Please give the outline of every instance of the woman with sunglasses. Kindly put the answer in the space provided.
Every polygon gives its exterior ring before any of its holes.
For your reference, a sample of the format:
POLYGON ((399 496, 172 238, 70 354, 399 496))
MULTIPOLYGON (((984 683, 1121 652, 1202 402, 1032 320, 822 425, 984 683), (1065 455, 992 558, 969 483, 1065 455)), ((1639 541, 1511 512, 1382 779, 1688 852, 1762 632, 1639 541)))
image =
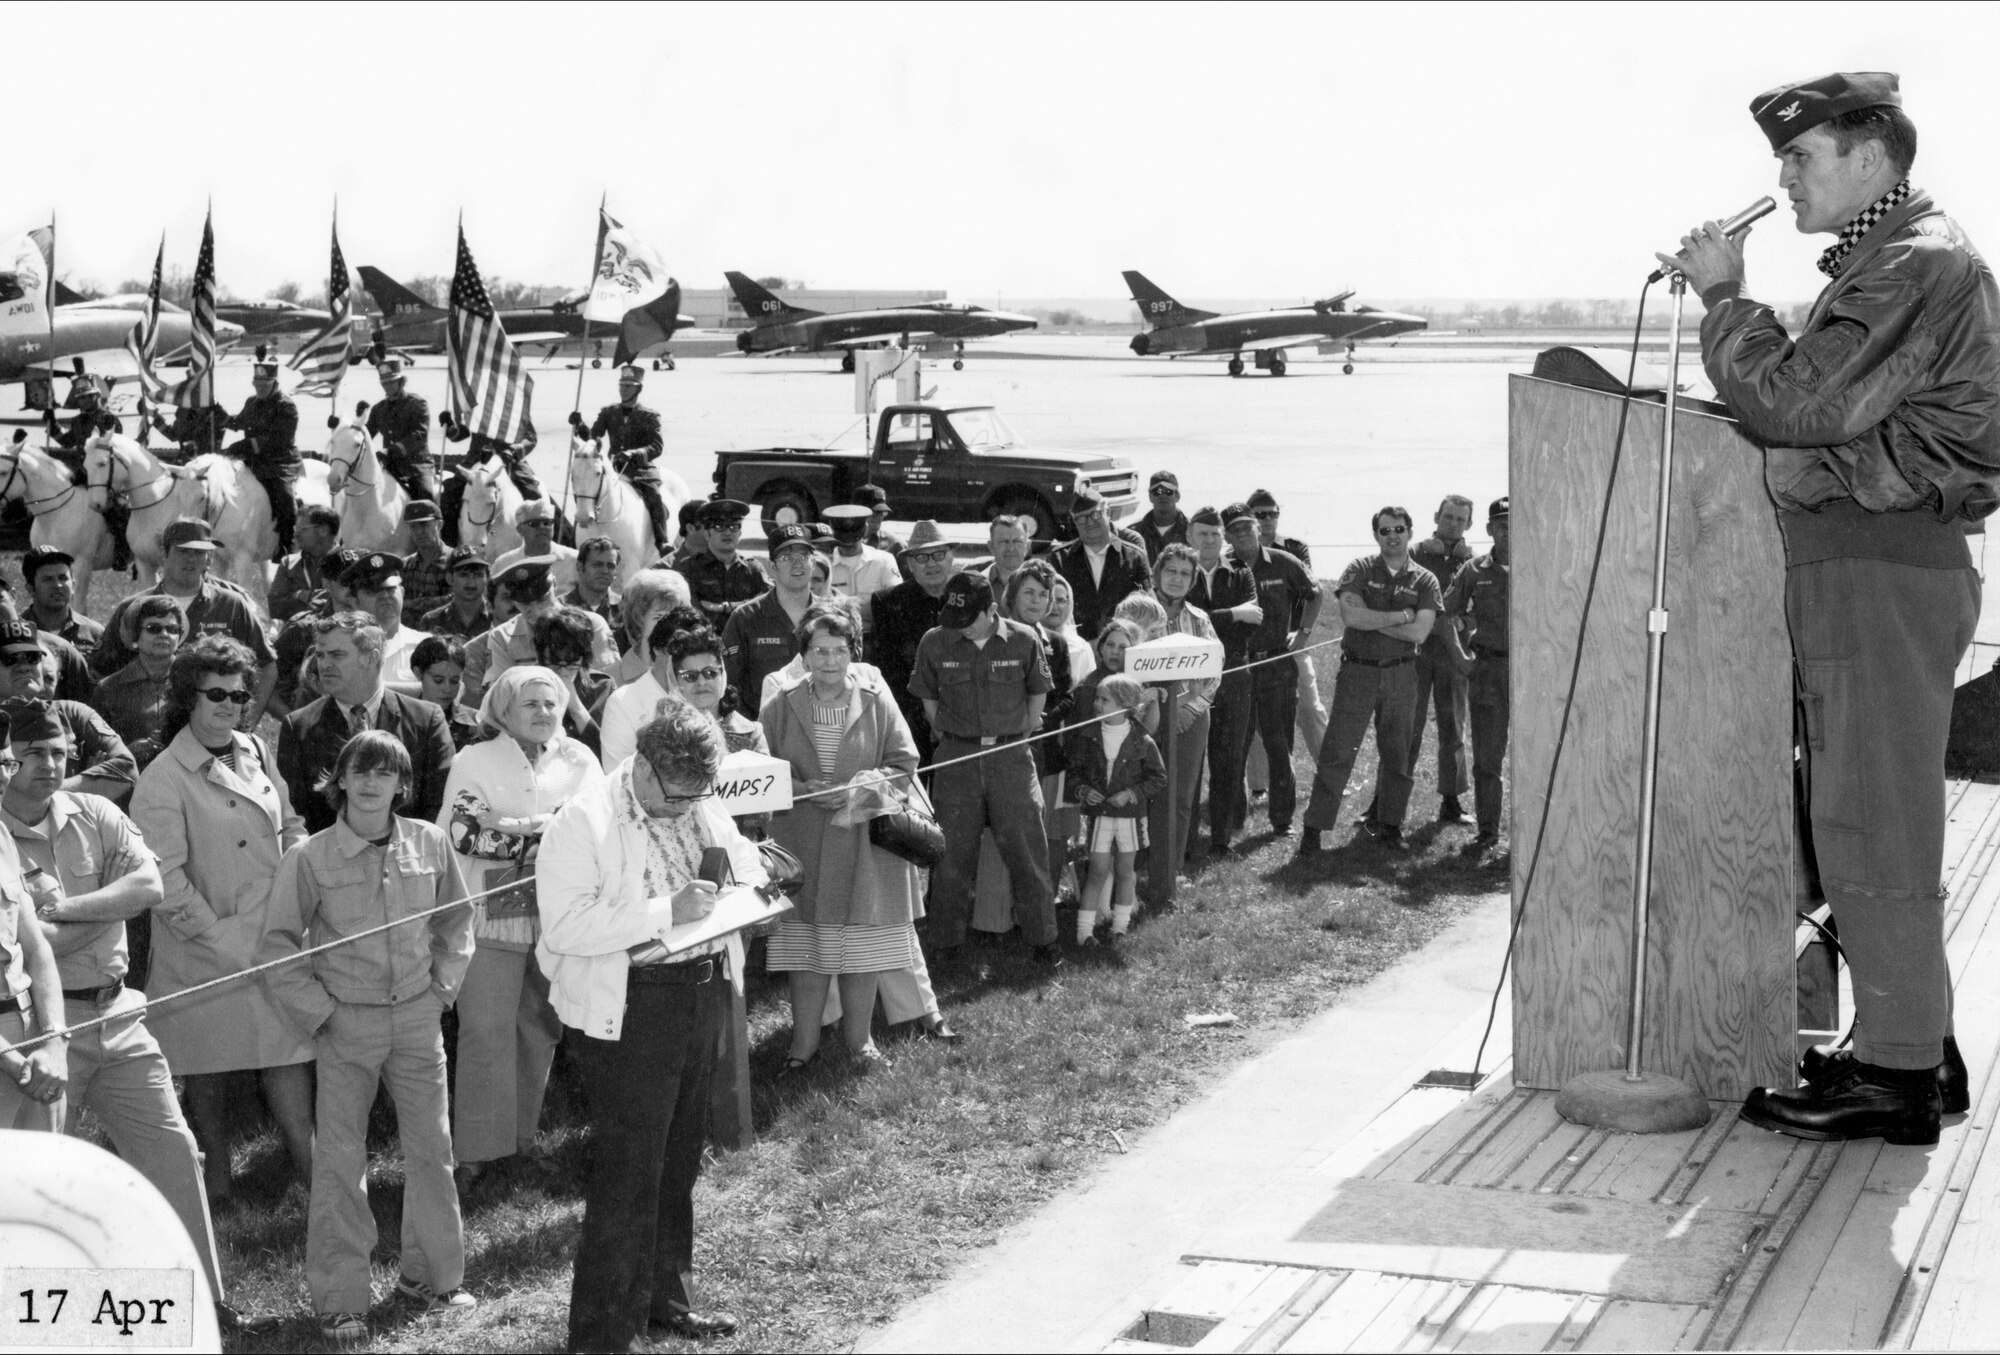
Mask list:
POLYGON ((162 747, 157 738, 165 716, 169 667, 185 633, 185 624, 177 603, 165 595, 143 595, 126 614, 125 623, 131 633, 124 638, 135 653, 134 659, 99 683, 90 702, 132 751, 142 770, 162 747))
MULTIPOLYGON (((264 940, 279 858, 308 836, 270 750, 259 737, 236 728, 253 698, 257 662, 245 645, 216 635, 185 646, 172 660, 160 735, 162 750, 139 779, 131 813, 159 860, 165 898, 155 911, 149 991, 156 999, 251 967, 264 940)), ((232 1073, 255 1069, 300 1181, 310 1183, 313 1124, 312 1041, 284 1012, 263 982, 240 981, 159 1008, 147 1018, 175 1076, 185 1078, 190 1123, 205 1156, 204 1172, 211 1205, 218 1206, 231 1195, 229 1140, 232 1073)))
POLYGON ((542 1165, 549 1155, 535 1138, 561 1025, 549 1001, 547 980, 534 963, 533 951, 539 935, 533 868, 543 832, 556 810, 579 792, 602 783, 604 775, 591 748, 563 732, 562 717, 572 695, 563 678, 543 666, 508 668, 486 689, 478 716, 483 736, 454 758, 437 823, 449 837, 471 893, 507 887, 474 905, 475 950, 460 993, 453 1138, 460 1188, 468 1188, 506 1158, 542 1165))
POLYGON ((535 874, 542 931, 536 954, 585 1084, 594 1153, 570 1297, 568 1347, 575 1351, 643 1350, 649 1337, 718 1337, 736 1329, 732 1318, 696 1312, 690 1285, 693 1257, 693 1189, 701 1166, 714 1067, 730 1005, 727 944, 717 940, 670 952, 664 942, 674 927, 704 920, 716 907, 719 889, 700 877, 706 851, 721 848, 738 885, 761 885, 769 880, 757 851, 713 798, 713 785, 726 747, 712 719, 679 699, 667 699, 635 735, 635 753, 564 804, 545 831, 535 874))

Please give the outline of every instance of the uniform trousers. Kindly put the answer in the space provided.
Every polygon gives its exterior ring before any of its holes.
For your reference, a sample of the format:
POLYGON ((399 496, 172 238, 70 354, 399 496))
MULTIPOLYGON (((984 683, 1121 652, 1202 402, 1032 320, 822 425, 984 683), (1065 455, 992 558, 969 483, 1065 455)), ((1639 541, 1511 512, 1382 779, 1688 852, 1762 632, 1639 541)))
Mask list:
POLYGON ((277 538, 275 559, 282 560, 284 555, 291 553, 297 515, 296 484, 301 472, 297 465, 270 470, 251 463, 247 469, 265 490, 271 511, 273 527, 277 538))
POLYGON ((1379 762, 1376 819, 1384 828, 1401 828, 1413 787, 1409 764, 1410 728, 1415 716, 1415 678, 1411 661, 1384 668, 1344 660, 1337 677, 1327 736, 1320 749, 1313 789, 1304 820, 1308 832, 1334 828, 1354 761, 1372 720, 1375 728, 1379 762))
POLYGON ((1476 827, 1479 833, 1498 833, 1503 806, 1503 769, 1509 734, 1509 655, 1479 650, 1466 686, 1469 706, 1476 827))
POLYGON ((459 1021, 453 1135, 454 1152, 458 1162, 486 1162, 505 1157, 534 1143, 555 1051, 564 1029, 549 1000, 549 983, 531 951, 504 949, 482 941, 473 954, 456 1005, 459 1021))
POLYGON ((1297 790, 1291 758, 1298 699, 1297 657, 1288 662, 1282 659, 1250 668, 1252 727, 1266 758, 1270 786, 1267 807, 1270 824, 1277 832, 1289 829, 1296 808, 1297 790))
POLYGON ((430 461, 412 464, 402 457, 392 452, 389 456, 387 466, 389 472, 404 488, 413 500, 421 500, 436 503, 438 498, 434 467, 430 461))
POLYGON ((1408 762, 1411 772, 1418 766, 1430 707, 1434 706, 1438 736, 1437 791, 1442 798, 1457 798, 1468 790, 1469 691, 1467 678, 1459 674, 1447 660, 1433 655, 1428 641, 1420 650, 1414 662, 1415 682, 1414 707, 1408 762))
POLYGON ((1980 608, 1980 580, 1972 569, 1934 569, 1870 559, 1834 558, 1791 566, 1786 573, 1786 603, 1797 672, 1814 852, 1852 975, 1856 1014, 1855 1053, 1864 1062, 1897 1069, 1934 1068, 1942 1059, 1941 1039, 1950 1029, 1951 990, 1946 961, 1940 891, 1946 806, 1942 772, 1954 695, 1954 669, 1972 639, 1980 608))
POLYGON ((1212 850, 1223 851, 1245 820, 1245 770, 1252 716, 1251 673, 1236 670, 1243 660, 1238 656, 1225 656, 1225 670, 1211 708, 1208 748, 1209 792, 1208 805, 1212 850))
POLYGON ((602 1040, 573 1028, 565 1033, 585 1080, 592 1139, 592 1164, 570 1298, 569 1340, 572 1350, 625 1351, 644 1336, 650 1318, 666 1319, 692 1308, 693 1194, 701 1163, 717 1054, 730 1001, 727 978, 715 977, 705 982, 680 984, 629 982, 619 1040, 602 1040))
POLYGON ((1040 784, 1031 748, 1022 743, 988 746, 947 736, 938 743, 939 762, 983 754, 936 770, 931 791, 937 818, 946 840, 946 856, 934 872, 929 910, 929 927, 933 945, 947 947, 965 942, 972 912, 982 831, 990 828, 1011 880, 1014 918, 1030 945, 1051 944, 1056 938, 1055 910, 1040 784))
POLYGON ((176 1099, 167 1062, 143 1021, 146 997, 127 988, 106 1008, 86 999, 65 999, 66 1019, 71 1028, 107 1015, 114 1019, 75 1034, 68 1053, 67 1130, 75 1134, 80 1114, 87 1106, 102 1124, 121 1158, 148 1180, 166 1198, 201 1255, 213 1294, 223 1296, 197 1144, 176 1099))
MULTIPOLYGON (((60 1099, 52 1105, 46 1105, 31 1098, 10 1078, 0 1076, 0 1129, 28 1130, 59 1133, 63 1123, 65 1100, 60 1099)), ((0 1041, 12 1046, 29 1037, 23 1014, 17 1011, 0 1013, 0 1041)))
POLYGON ((306 1281, 316 1313, 366 1313, 371 1306, 370 1257, 378 1236, 366 1189, 368 1119, 379 1086, 386 1083, 395 1107, 404 1172, 400 1273, 444 1293, 460 1286, 464 1272, 464 1247, 460 1207, 454 1181, 440 1001, 429 989, 394 1006, 341 1003, 315 1037, 317 1076, 316 1127, 306 1253, 306 1281))

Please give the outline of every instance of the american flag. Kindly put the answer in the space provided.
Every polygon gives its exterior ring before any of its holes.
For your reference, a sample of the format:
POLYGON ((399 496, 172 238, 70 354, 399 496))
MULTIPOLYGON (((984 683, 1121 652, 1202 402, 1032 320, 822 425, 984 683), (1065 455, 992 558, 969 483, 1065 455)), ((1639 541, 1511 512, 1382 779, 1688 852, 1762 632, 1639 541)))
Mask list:
POLYGON ((165 393, 164 385, 152 370, 156 352, 163 268, 164 240, 162 236, 142 317, 134 326, 126 340, 125 349, 135 362, 142 391, 148 398, 161 399, 165 393))
POLYGON ((475 433, 510 444, 520 438, 527 423, 532 383, 501 326, 460 227, 455 272, 450 291, 447 330, 447 371, 449 395, 455 422, 475 433))
POLYGON ((328 291, 329 323, 294 355, 289 364, 290 368, 301 373, 300 394, 334 398, 351 359, 354 322, 352 313, 350 276, 338 241, 336 219, 332 239, 328 291))
POLYGON ((190 359, 188 377, 166 390, 167 401, 181 407, 204 408, 215 404, 213 370, 216 358, 216 292, 212 218, 211 214, 206 218, 190 296, 190 359))

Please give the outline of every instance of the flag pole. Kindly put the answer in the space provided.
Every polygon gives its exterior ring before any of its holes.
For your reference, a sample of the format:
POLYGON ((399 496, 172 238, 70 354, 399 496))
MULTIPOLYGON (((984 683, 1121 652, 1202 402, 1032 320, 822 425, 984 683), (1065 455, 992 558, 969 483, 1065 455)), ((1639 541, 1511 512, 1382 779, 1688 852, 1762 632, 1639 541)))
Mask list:
POLYGON ((52 206, 50 218, 49 258, 47 264, 47 277, 44 292, 44 305, 46 314, 48 335, 48 408, 45 412, 52 430, 56 406, 54 383, 56 368, 56 258, 58 246, 57 213, 52 206))
MULTIPOLYGON (((589 313, 590 298, 601 266, 603 247, 606 235, 605 216, 609 193, 601 190, 599 218, 593 233, 593 258, 589 277, 579 311, 582 322, 580 344, 578 352, 578 374, 571 418, 571 442, 581 431, 581 402, 585 372, 587 367, 586 353, 590 344, 591 319, 589 313)), ((562 507, 566 513, 570 502, 572 459, 565 450, 562 507)), ((572 536, 576 533, 573 520, 570 525, 572 536)))

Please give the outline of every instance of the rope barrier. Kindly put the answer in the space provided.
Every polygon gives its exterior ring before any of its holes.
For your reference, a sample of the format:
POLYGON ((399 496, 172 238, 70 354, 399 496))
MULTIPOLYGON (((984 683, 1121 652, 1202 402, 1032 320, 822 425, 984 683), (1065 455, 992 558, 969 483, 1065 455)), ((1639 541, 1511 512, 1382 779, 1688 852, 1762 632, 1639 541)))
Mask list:
MULTIPOLYGON (((513 883, 489 889, 358 932, 171 993, 147 998, 146 1010, 237 982, 456 908, 467 907, 492 894, 517 887, 513 883)), ((1112 714, 1096 715, 1053 730, 1038 732, 996 747, 920 767, 911 771, 888 771, 890 779, 906 779, 991 756, 1011 748, 1054 737, 1110 719, 1112 714)), ((64 1038, 134 1014, 107 1014, 66 1027, 63 1031, 40 1034, 16 1044, 0 1046, 0 1052, 23 1052, 55 1039, 64 1038)), ((1279 652, 1223 670, 1223 677, 1340 644, 1338 638, 1279 652)), ((794 802, 847 794, 846 786, 794 796, 794 802)))

